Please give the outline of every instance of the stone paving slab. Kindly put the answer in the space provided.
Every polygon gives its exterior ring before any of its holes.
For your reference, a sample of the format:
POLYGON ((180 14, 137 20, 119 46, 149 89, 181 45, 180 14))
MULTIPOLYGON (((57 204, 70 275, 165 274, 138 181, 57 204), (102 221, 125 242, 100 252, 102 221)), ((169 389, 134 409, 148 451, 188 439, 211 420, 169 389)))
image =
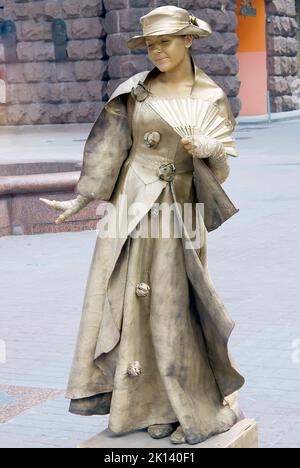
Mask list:
POLYGON ((47 400, 53 398, 63 392, 57 390, 42 388, 18 387, 16 386, 0 385, 0 423, 5 423, 32 407, 43 403, 47 400))
POLYGON ((106 428, 108 420, 107 416, 96 417, 78 417, 68 412, 68 408, 69 402, 61 395, 53 399, 47 401, 42 405, 36 406, 15 418, 4 424, 0 424, 0 448, 76 448, 81 441, 90 438, 96 433, 106 428))

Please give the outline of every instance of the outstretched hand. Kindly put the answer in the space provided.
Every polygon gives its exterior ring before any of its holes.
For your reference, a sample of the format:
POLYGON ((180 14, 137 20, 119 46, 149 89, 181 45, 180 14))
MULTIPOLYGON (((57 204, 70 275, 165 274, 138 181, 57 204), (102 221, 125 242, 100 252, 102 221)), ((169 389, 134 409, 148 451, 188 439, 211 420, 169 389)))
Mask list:
POLYGON ((77 213, 85 206, 89 203, 89 199, 80 195, 75 199, 64 201, 48 200, 50 199, 40 198, 41 201, 51 208, 57 211, 63 211, 63 213, 55 220, 55 224, 59 225, 63 223, 66 219, 73 215, 77 213))

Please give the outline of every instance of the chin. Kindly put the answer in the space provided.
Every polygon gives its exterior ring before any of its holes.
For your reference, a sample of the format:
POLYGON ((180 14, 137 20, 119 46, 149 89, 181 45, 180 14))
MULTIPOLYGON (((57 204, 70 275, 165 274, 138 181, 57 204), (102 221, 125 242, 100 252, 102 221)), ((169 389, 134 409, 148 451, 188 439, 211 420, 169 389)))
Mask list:
POLYGON ((167 61, 163 61, 161 62, 157 62, 156 64, 157 68, 158 68, 164 71, 168 71, 173 68, 172 67, 167 61))

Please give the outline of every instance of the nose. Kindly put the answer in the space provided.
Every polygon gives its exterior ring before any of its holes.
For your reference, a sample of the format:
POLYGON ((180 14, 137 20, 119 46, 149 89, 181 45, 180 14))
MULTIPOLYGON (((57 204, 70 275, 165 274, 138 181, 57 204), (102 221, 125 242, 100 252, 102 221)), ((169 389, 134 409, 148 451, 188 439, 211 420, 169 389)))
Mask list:
POLYGON ((154 46, 156 45, 152 46, 154 47, 155 52, 159 52, 160 53, 162 48, 162 47, 163 46, 159 45, 154 46))

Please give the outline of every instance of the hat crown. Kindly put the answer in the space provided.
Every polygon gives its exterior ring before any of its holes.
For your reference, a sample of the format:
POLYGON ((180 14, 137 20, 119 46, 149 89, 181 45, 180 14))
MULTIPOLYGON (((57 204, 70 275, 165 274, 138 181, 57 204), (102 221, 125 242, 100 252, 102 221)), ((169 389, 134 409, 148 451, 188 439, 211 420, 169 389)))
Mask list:
POLYGON ((190 16, 188 11, 182 8, 177 7, 168 5, 169 6, 163 6, 156 8, 150 12, 146 15, 142 16, 140 19, 141 24, 144 25, 152 24, 157 19, 163 18, 170 21, 182 21, 189 22, 190 16))
POLYGON ((189 12, 185 9, 169 5, 156 8, 147 14, 140 18, 140 22, 143 26, 144 34, 152 34, 159 28, 165 27, 167 29, 172 29, 177 28, 178 30, 187 26, 191 23, 191 18, 189 12))
POLYGON ((143 28, 143 34, 132 37, 127 42, 128 47, 131 49, 146 46, 145 39, 148 36, 177 35, 193 35, 194 38, 206 37, 212 33, 212 30, 210 26, 207 22, 192 15, 185 9, 169 5, 156 8, 140 18, 140 22, 143 28))

